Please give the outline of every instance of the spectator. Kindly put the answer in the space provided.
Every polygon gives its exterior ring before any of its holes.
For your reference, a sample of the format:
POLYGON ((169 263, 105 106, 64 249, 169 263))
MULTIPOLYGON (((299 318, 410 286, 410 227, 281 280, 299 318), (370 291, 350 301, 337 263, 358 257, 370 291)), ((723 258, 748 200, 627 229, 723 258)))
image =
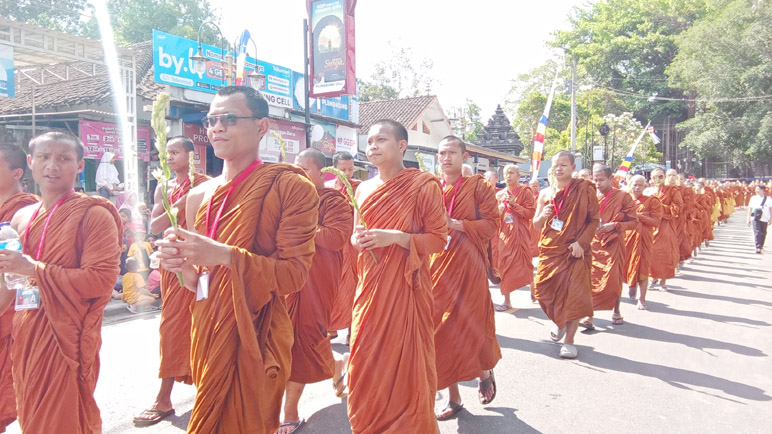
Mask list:
POLYGON ((135 313, 158 309, 155 305, 158 296, 149 292, 146 286, 145 280, 142 275, 138 273, 138 269, 139 265, 135 258, 129 258, 126 265, 129 271, 122 278, 123 287, 122 300, 130 305, 128 307, 131 312, 135 313))
POLYGON ((121 189, 119 186, 121 184, 118 172, 114 165, 115 155, 111 152, 104 152, 96 172, 95 180, 97 189, 100 195, 108 199, 117 191, 121 189))
POLYGON ((753 227, 756 249, 756 253, 759 254, 763 252, 764 245, 767 232, 767 228, 772 222, 771 214, 772 206, 772 199, 766 195, 766 186, 760 184, 756 188, 756 195, 750 198, 747 213, 747 225, 753 227))
POLYGON ((139 203, 137 206, 138 211, 141 216, 142 220, 143 228, 144 226, 145 231, 149 233, 150 221, 150 217, 151 213, 148 207, 145 203, 139 203))
POLYGON ((153 294, 160 296, 161 275, 158 269, 159 268, 160 260, 157 255, 157 253, 150 254, 150 272, 146 284, 148 291, 153 294))
POLYGON ((116 199, 116 207, 118 207, 119 211, 124 209, 130 211, 130 217, 129 222, 131 226, 135 231, 145 227, 143 224, 143 218, 138 208, 137 195, 135 192, 129 192, 124 195, 126 200, 119 204, 120 198, 116 199))
POLYGON ((134 258, 138 263, 138 267, 137 272, 143 276, 143 278, 147 278, 149 274, 150 256, 153 252, 151 244, 146 241, 146 233, 143 231, 136 231, 133 235, 133 243, 129 246, 128 255, 129 259, 134 258))

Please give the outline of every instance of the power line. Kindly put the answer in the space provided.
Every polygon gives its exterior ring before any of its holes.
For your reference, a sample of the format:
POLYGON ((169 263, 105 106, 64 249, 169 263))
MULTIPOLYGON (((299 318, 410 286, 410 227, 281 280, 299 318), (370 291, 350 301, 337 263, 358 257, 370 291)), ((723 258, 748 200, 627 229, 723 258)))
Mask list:
POLYGON ((772 100, 772 95, 737 97, 701 98, 689 99, 691 98, 678 98, 640 95, 640 94, 630 92, 622 91, 604 86, 598 86, 601 88, 609 91, 618 95, 653 101, 675 101, 684 102, 707 103, 740 102, 748 102, 772 100))

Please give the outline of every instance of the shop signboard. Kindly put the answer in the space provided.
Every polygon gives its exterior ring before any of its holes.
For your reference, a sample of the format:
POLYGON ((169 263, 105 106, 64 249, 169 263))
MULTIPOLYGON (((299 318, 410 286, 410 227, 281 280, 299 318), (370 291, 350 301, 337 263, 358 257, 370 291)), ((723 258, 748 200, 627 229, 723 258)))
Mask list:
POLYGON ((0 45, 0 96, 7 97, 15 97, 14 67, 13 46, 0 45))
POLYGON ((336 152, 347 152, 356 158, 358 151, 356 130, 354 128, 338 125, 336 131, 336 152))
MULTIPOLYGON (((89 121, 81 120, 79 124, 80 137, 84 144, 84 158, 89 159, 100 160, 104 152, 114 152, 116 160, 123 160, 123 147, 121 139, 121 130, 119 125, 112 123, 89 121)), ((145 162, 150 161, 150 146, 152 146, 150 128, 145 126, 139 126, 137 129, 137 154, 140 159, 145 162)))
MULTIPOLYGON (((351 97, 346 94, 341 96, 326 98, 310 98, 309 102, 310 106, 310 112, 315 114, 346 121, 350 121, 350 113, 349 106, 351 97)), ((293 103, 294 109, 303 111, 305 107, 305 82, 304 75, 296 71, 293 71, 293 86, 294 90, 293 99, 293 103)))
MULTIPOLYGON (((156 30, 153 30, 153 56, 154 78, 156 82, 178 87, 211 93, 216 93, 224 84, 223 80, 225 73, 222 63, 222 56, 229 52, 223 53, 219 47, 206 44, 202 44, 203 55, 208 59, 205 70, 200 74, 196 71, 190 58, 198 51, 198 42, 156 30)), ((257 68, 256 83, 250 83, 265 97, 269 104, 280 107, 292 108, 292 70, 247 56, 245 63, 245 78, 257 68)), ((235 59, 235 54, 231 50, 230 55, 235 59)))
POLYGON ((204 127, 199 124, 183 123, 183 135, 189 138, 193 141, 195 150, 194 151, 194 162, 196 173, 206 174, 206 147, 210 145, 209 140, 204 127))
POLYGON ((318 97, 330 97, 356 93, 354 18, 356 0, 307 0, 307 6, 310 18, 311 41, 310 54, 311 84, 311 96, 318 97))
POLYGON ((285 143, 286 149, 287 163, 294 163, 296 155, 306 148, 306 139, 304 125, 292 122, 274 119, 269 119, 269 131, 262 139, 260 143, 259 152, 260 157, 263 161, 274 163, 280 162, 281 150, 279 139, 272 134, 272 131, 277 133, 281 136, 285 143))

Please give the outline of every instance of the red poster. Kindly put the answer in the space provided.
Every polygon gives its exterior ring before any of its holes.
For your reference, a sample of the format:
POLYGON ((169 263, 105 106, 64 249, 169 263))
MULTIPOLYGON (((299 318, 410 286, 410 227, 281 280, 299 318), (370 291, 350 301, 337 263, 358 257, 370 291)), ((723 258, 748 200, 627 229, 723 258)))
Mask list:
MULTIPOLYGON (((115 160, 123 160, 123 149, 119 125, 111 123, 81 120, 79 124, 80 136, 84 144, 84 158, 89 159, 100 160, 104 152, 112 152, 115 156, 115 160)), ((151 135, 149 127, 141 126, 137 128, 137 152, 138 156, 142 161, 149 162, 150 158, 151 135)))
POLYGON ((205 130, 200 124, 195 124, 183 123, 183 135, 189 138, 194 142, 195 148, 194 154, 195 168, 197 173, 206 174, 206 147, 209 146, 209 140, 205 130))

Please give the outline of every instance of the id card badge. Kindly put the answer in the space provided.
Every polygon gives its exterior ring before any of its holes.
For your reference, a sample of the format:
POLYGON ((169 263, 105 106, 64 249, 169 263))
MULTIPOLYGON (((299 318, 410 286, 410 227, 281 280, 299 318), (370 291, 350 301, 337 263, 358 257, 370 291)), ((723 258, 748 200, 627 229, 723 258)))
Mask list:
POLYGON ((451 235, 447 235, 447 242, 444 248, 444 250, 448 250, 450 243, 452 238, 451 235))
POLYGON ((504 221, 508 224, 512 224, 514 221, 513 216, 511 214, 507 214, 504 221))
POLYGON ((39 309, 40 305, 40 296, 38 287, 31 287, 17 288, 15 304, 15 311, 34 310, 39 309))
POLYGON ((559 231, 558 232, 562 231, 564 225, 564 221, 557 219, 559 218, 553 218, 553 219, 550 226, 553 230, 559 231))
POLYGON ((197 287, 196 296, 196 301, 200 301, 208 298, 209 286, 209 272, 202 272, 199 276, 197 287))
POLYGON ((604 224, 603 220, 601 218, 599 221, 599 228, 602 228, 604 224))

